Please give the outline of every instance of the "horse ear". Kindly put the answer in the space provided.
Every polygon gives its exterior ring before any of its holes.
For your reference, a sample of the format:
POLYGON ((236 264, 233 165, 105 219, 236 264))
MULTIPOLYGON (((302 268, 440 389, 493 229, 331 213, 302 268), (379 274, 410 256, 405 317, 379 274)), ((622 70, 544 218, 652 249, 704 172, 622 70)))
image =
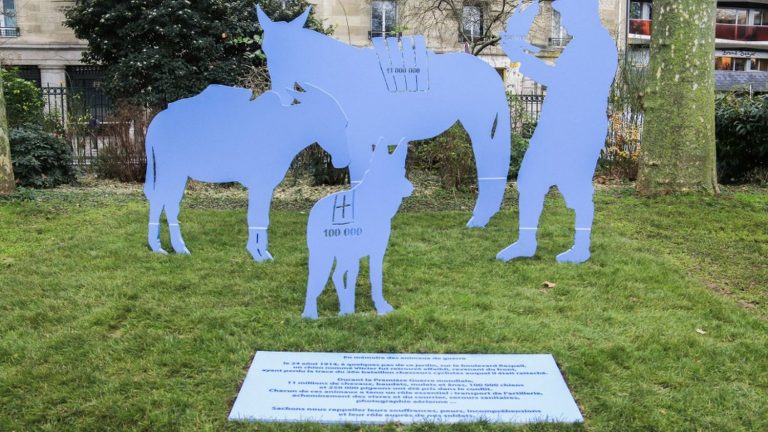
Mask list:
POLYGON ((305 10, 301 15, 290 22, 291 25, 298 28, 303 28, 308 20, 309 14, 311 10, 311 6, 308 6, 305 10))
POLYGON ((397 159, 400 162, 404 164, 406 160, 408 151, 409 142, 404 137, 399 143, 395 149, 393 154, 397 159))
POLYGON ((305 94, 306 93, 295 91, 296 90, 290 88, 286 88, 285 90, 292 99, 296 100, 300 103, 302 102, 302 98, 305 94))
POLYGON ((259 23, 263 29, 266 29, 269 25, 273 23, 273 21, 267 16, 263 10, 260 5, 257 4, 256 7, 257 18, 259 23))

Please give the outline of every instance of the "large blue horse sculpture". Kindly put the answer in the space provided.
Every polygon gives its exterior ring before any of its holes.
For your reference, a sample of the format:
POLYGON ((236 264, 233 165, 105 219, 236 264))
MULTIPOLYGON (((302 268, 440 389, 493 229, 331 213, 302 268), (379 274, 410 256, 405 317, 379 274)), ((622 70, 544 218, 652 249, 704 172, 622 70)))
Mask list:
POLYGON ((318 88, 304 82, 305 93, 292 92, 291 101, 297 100, 298 104, 283 104, 279 96, 271 90, 251 101, 252 92, 247 89, 213 85, 196 96, 172 103, 155 117, 149 127, 146 141, 147 165, 145 192, 150 204, 148 240, 150 248, 156 252, 165 253, 160 244, 160 215, 165 210, 173 249, 176 253, 189 254, 180 230, 178 218, 180 206, 188 178, 206 182, 239 182, 248 189, 249 198, 248 215, 249 235, 247 249, 256 261, 269 260, 267 230, 269 222, 269 211, 273 190, 283 179, 294 157, 303 149, 315 142, 331 154, 333 164, 338 167, 346 166, 349 161, 346 142, 346 116, 334 98, 318 88))
POLYGON ((310 9, 291 22, 274 22, 257 6, 258 20, 264 31, 262 48, 267 58, 267 65, 273 88, 287 101, 292 97, 283 90, 293 87, 295 82, 311 82, 333 95, 350 118, 347 133, 350 157, 349 171, 353 184, 361 182, 370 160, 374 144, 397 145, 402 139, 419 140, 435 137, 459 121, 471 138, 478 173, 479 197, 468 227, 483 227, 499 209, 504 195, 509 167, 511 145, 510 118, 504 85, 498 73, 482 60, 466 53, 436 54, 426 50, 422 38, 402 38, 374 39, 375 48, 355 48, 304 27, 310 9))

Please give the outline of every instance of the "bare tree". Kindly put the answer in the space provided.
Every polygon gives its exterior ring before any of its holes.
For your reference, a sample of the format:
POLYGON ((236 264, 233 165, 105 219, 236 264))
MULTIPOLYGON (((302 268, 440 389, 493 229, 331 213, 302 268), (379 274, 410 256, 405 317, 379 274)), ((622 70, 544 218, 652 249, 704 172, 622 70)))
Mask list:
POLYGON ((399 20, 404 27, 418 34, 426 34, 440 38, 443 46, 457 42, 464 45, 470 54, 479 55, 489 48, 498 44, 500 40, 500 35, 508 18, 513 14, 519 2, 528 3, 536 0, 399 0, 398 9, 399 20))

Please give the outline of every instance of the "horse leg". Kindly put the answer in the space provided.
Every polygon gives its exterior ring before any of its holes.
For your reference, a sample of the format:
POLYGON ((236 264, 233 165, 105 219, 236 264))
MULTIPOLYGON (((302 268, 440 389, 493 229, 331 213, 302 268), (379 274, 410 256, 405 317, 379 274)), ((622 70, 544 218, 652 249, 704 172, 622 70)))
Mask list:
POLYGON ((590 259, 591 229, 593 224, 594 212, 594 205, 593 201, 594 189, 592 182, 592 175, 590 172, 584 180, 575 182, 558 187, 560 191, 563 195, 567 206, 575 211, 575 233, 573 246, 568 250, 560 254, 556 258, 558 262, 565 263, 582 263, 590 259))
POLYGON ((268 244, 269 208, 271 200, 271 190, 266 193, 255 186, 248 189, 249 193, 248 215, 248 236, 247 249, 255 261, 260 262, 274 259, 267 248, 268 244))
POLYGON ((332 254, 323 253, 324 251, 317 252, 314 254, 310 249, 308 280, 304 311, 302 315, 305 318, 314 319, 318 319, 317 304, 317 299, 322 292, 326 284, 328 277, 333 265, 334 258, 332 254))
POLYGON ((185 245, 180 229, 178 217, 180 210, 180 203, 182 199, 186 185, 186 177, 166 184, 162 189, 158 188, 156 193, 162 196, 165 203, 165 210, 168 223, 172 247, 175 252, 179 254, 191 254, 185 245))
POLYGON ((162 254, 167 254, 167 252, 162 248, 160 238, 160 219, 164 206, 160 199, 156 195, 152 195, 149 199, 149 213, 148 236, 148 247, 154 252, 162 254))
POLYGON ((525 257, 531 257, 535 254, 537 247, 537 241, 536 237, 540 216, 543 210, 544 200, 549 188, 536 180, 526 179, 526 176, 521 175, 518 183, 519 199, 519 234, 518 241, 512 244, 497 254, 497 259, 501 261, 509 261, 516 258, 525 257))
POLYGON ((383 315, 395 310, 383 297, 383 266, 384 250, 380 253, 370 254, 369 264, 371 288, 373 301, 378 314, 383 315))
POLYGON ((478 183, 478 196, 472 217, 467 224, 468 227, 484 227, 495 214, 500 210, 506 188, 511 156, 511 136, 508 110, 497 114, 482 116, 478 113, 471 116, 466 116, 460 120, 471 140, 476 163, 478 183))

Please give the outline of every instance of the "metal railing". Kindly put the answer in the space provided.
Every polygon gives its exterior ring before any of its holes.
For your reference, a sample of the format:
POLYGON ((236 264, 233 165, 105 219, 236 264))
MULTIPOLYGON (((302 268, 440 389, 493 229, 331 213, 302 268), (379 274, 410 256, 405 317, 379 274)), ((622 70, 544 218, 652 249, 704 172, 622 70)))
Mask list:
POLYGON ((112 110, 111 101, 104 95, 92 88, 55 87, 50 86, 41 88, 42 97, 45 104, 44 110, 48 121, 52 123, 55 128, 59 129, 72 148, 74 164, 87 167, 97 157, 100 149, 109 144, 109 139, 101 133, 112 110))
POLYGON ((0 37, 4 37, 8 38, 19 37, 21 33, 19 27, 0 27, 0 37))
POLYGON ((629 22, 629 33, 632 35, 651 36, 652 32, 652 21, 644 19, 631 19, 629 22))
POLYGON ((541 112, 545 97, 545 93, 531 93, 527 94, 508 94, 512 126, 513 131, 521 134, 526 137, 530 135, 538 122, 541 112))
POLYGON ((548 39, 548 43, 549 47, 556 48, 562 48, 566 46, 570 43, 573 38, 572 36, 565 36, 567 37, 562 37, 554 38, 556 37, 551 37, 548 39))
POLYGON ((716 26, 716 38, 721 39, 740 41, 745 41, 756 42, 754 41, 764 42, 768 41, 768 26, 745 25, 735 24, 724 24, 718 23, 716 26))

